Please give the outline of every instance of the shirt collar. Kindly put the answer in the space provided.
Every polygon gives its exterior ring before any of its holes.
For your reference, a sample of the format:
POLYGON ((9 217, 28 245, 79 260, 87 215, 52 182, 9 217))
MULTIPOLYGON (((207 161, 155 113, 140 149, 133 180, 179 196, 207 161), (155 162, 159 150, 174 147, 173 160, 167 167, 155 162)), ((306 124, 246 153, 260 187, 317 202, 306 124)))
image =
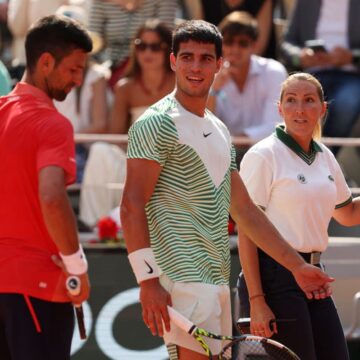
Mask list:
POLYGON ((289 134, 285 132, 285 125, 278 125, 275 130, 275 136, 294 152, 303 160, 310 166, 315 160, 316 154, 318 152, 323 152, 319 144, 313 140, 311 140, 310 147, 310 152, 306 153, 301 147, 289 134))
POLYGON ((18 82, 15 87, 11 94, 14 95, 30 95, 36 97, 37 99, 46 103, 52 107, 55 108, 55 107, 52 100, 44 91, 39 88, 24 82, 18 82))
POLYGON ((261 71, 261 69, 258 60, 258 56, 257 56, 253 54, 250 58, 250 64, 249 75, 256 75, 260 73, 261 71))

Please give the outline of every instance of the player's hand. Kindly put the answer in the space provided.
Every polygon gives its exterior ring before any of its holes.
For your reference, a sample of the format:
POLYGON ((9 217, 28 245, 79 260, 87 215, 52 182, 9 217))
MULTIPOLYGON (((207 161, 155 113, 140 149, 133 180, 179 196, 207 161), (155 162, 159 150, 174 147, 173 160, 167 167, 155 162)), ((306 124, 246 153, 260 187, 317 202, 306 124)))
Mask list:
POLYGON ((163 322, 166 330, 170 332, 170 320, 167 308, 168 305, 172 306, 171 298, 170 295, 161 285, 158 278, 154 278, 152 279, 146 280, 140 283, 140 300, 142 307, 142 313, 143 319, 146 325, 150 330, 153 335, 158 335, 162 337, 164 335, 163 322))
POLYGON ((252 300, 250 304, 250 316, 251 320, 250 327, 251 334, 258 336, 265 337, 271 337, 275 333, 277 333, 277 326, 275 322, 273 324, 271 329, 270 325, 270 321, 275 319, 275 315, 265 301, 264 297, 258 297, 252 300))
MULTIPOLYGON (((79 275, 74 275, 76 276, 80 279, 80 291, 78 295, 71 295, 68 291, 68 296, 71 302, 75 305, 79 305, 88 299, 90 294, 90 284, 89 280, 88 275, 86 272, 85 274, 79 275)), ((62 269, 62 271, 66 274, 66 278, 73 275, 68 273, 60 257, 56 255, 52 255, 52 259, 55 264, 62 269)))
POLYGON ((334 281, 334 278, 330 277, 319 268, 309 264, 304 263, 291 272, 292 273, 297 283, 304 292, 308 299, 323 299, 331 295, 332 291, 330 283, 334 281))
POLYGON ((68 291, 68 295, 72 303, 76 306, 76 305, 80 305, 89 298, 90 292, 90 284, 88 276, 88 274, 86 273, 81 275, 76 275, 80 280, 80 291, 78 295, 71 295, 68 291))

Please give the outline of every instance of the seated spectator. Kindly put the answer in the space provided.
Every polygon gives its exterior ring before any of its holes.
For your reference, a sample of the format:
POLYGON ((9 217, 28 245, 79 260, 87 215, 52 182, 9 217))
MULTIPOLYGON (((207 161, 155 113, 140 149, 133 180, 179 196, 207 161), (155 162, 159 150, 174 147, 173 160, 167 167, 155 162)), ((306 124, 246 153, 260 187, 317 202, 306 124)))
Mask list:
MULTIPOLYGON (((53 101, 59 111, 70 120, 73 125, 75 133, 105 133, 107 129, 108 106, 107 101, 107 81, 109 77, 109 70, 104 66, 95 63, 89 60, 84 71, 84 79, 81 86, 74 88, 63 102, 53 101)), ((84 9, 75 5, 62 5, 56 12, 56 14, 70 17, 78 21, 86 26, 86 13, 84 9)), ((77 177, 77 182, 81 184, 85 165, 88 154, 88 149, 87 145, 77 144, 76 149, 77 177)), ((101 38, 94 33, 90 33, 93 41, 93 54, 100 50, 101 46, 101 38)))
MULTIPOLYGON (((349 136, 350 132, 360 113, 360 34, 357 29, 360 18, 360 7, 356 1, 346 0, 342 1, 334 0, 298 0, 295 5, 294 10, 289 22, 289 26, 284 36, 284 42, 282 46, 282 53, 286 66, 293 71, 301 69, 313 74, 322 83, 329 106, 328 115, 323 131, 324 136, 343 137, 349 136), (319 40, 316 42, 309 42, 309 40, 319 40)), ((336 154, 338 148, 333 150, 336 154)))
POLYGON ((249 13, 257 20, 259 29, 259 37, 254 50, 254 54, 266 57, 276 58, 276 44, 275 27, 273 21, 273 15, 274 3, 277 1, 269 0, 202 0, 203 19, 217 25, 220 23, 223 18, 232 12, 237 11, 244 11, 249 13))
POLYGON ((178 5, 176 0, 112 0, 93 0, 90 9, 89 29, 98 33, 102 36, 107 47, 101 55, 103 61, 110 59, 112 74, 109 84, 112 88, 123 75, 129 55, 130 44, 139 26, 145 22, 148 18, 157 18, 166 23, 171 29, 174 25, 175 15, 178 5))
POLYGON ((255 140, 260 140, 273 132, 276 124, 279 120, 279 116, 276 106, 281 84, 287 76, 287 72, 282 64, 275 60, 261 57, 254 55, 254 51, 258 37, 258 28, 256 20, 249 14, 245 12, 233 12, 224 18, 219 27, 224 37, 223 46, 223 53, 224 61, 222 69, 216 77, 210 92, 208 107, 226 124, 232 136, 245 136, 255 140))
MULTIPOLYGON (((156 19, 149 19, 138 30, 131 46, 131 54, 125 78, 121 79, 115 87, 114 100, 110 118, 110 132, 120 134, 127 134, 130 125, 151 105, 155 103, 173 90, 175 85, 175 78, 170 66, 169 57, 171 49, 171 30, 163 23, 156 19)), ((126 157, 124 150, 118 146, 104 143, 96 143, 91 146, 89 157, 85 169, 80 201, 80 220, 91 226, 95 225, 99 218, 108 214, 110 210, 119 205, 122 190, 111 184, 121 184, 125 181, 126 157)))

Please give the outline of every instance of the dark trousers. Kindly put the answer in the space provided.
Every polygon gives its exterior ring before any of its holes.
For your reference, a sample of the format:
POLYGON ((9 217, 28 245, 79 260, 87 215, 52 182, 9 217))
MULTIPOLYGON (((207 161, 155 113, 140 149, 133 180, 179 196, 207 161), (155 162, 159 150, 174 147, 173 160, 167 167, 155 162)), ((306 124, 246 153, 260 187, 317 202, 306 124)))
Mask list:
MULTIPOLYGON (((287 319, 297 319, 293 322, 277 323, 278 334, 274 334, 272 338, 288 347, 292 350, 303 360, 348 360, 349 358, 347 347, 339 317, 332 298, 328 298, 321 300, 308 300, 296 283, 291 273, 263 252, 259 250, 260 269, 263 289, 266 296, 266 302, 272 310, 276 318, 287 319)), ((250 311, 249 307, 248 292, 243 274, 241 273, 239 277, 238 286, 240 301, 240 317, 249 317, 250 311)))
POLYGON ((74 314, 72 305, 69 303, 55 303, 34 298, 30 298, 31 303, 41 328, 41 333, 37 332, 33 318, 23 295, 17 294, 0 294, 0 360, 70 360, 70 355, 71 343, 74 325, 74 314))

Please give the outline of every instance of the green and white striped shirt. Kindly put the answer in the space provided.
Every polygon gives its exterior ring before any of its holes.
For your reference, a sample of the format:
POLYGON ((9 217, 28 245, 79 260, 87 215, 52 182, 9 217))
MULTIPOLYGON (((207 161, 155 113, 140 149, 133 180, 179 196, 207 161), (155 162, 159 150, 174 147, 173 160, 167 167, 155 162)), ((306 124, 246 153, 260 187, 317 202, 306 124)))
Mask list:
POLYGON ((134 123, 129 132, 128 158, 140 158, 156 161, 163 167, 153 194, 146 208, 151 244, 159 267, 172 281, 187 282, 200 282, 218 285, 228 283, 230 272, 230 258, 228 234, 228 215, 230 203, 231 171, 236 170, 235 152, 231 144, 231 137, 225 125, 208 110, 204 117, 199 117, 183 108, 176 100, 172 93, 151 107, 134 123))

